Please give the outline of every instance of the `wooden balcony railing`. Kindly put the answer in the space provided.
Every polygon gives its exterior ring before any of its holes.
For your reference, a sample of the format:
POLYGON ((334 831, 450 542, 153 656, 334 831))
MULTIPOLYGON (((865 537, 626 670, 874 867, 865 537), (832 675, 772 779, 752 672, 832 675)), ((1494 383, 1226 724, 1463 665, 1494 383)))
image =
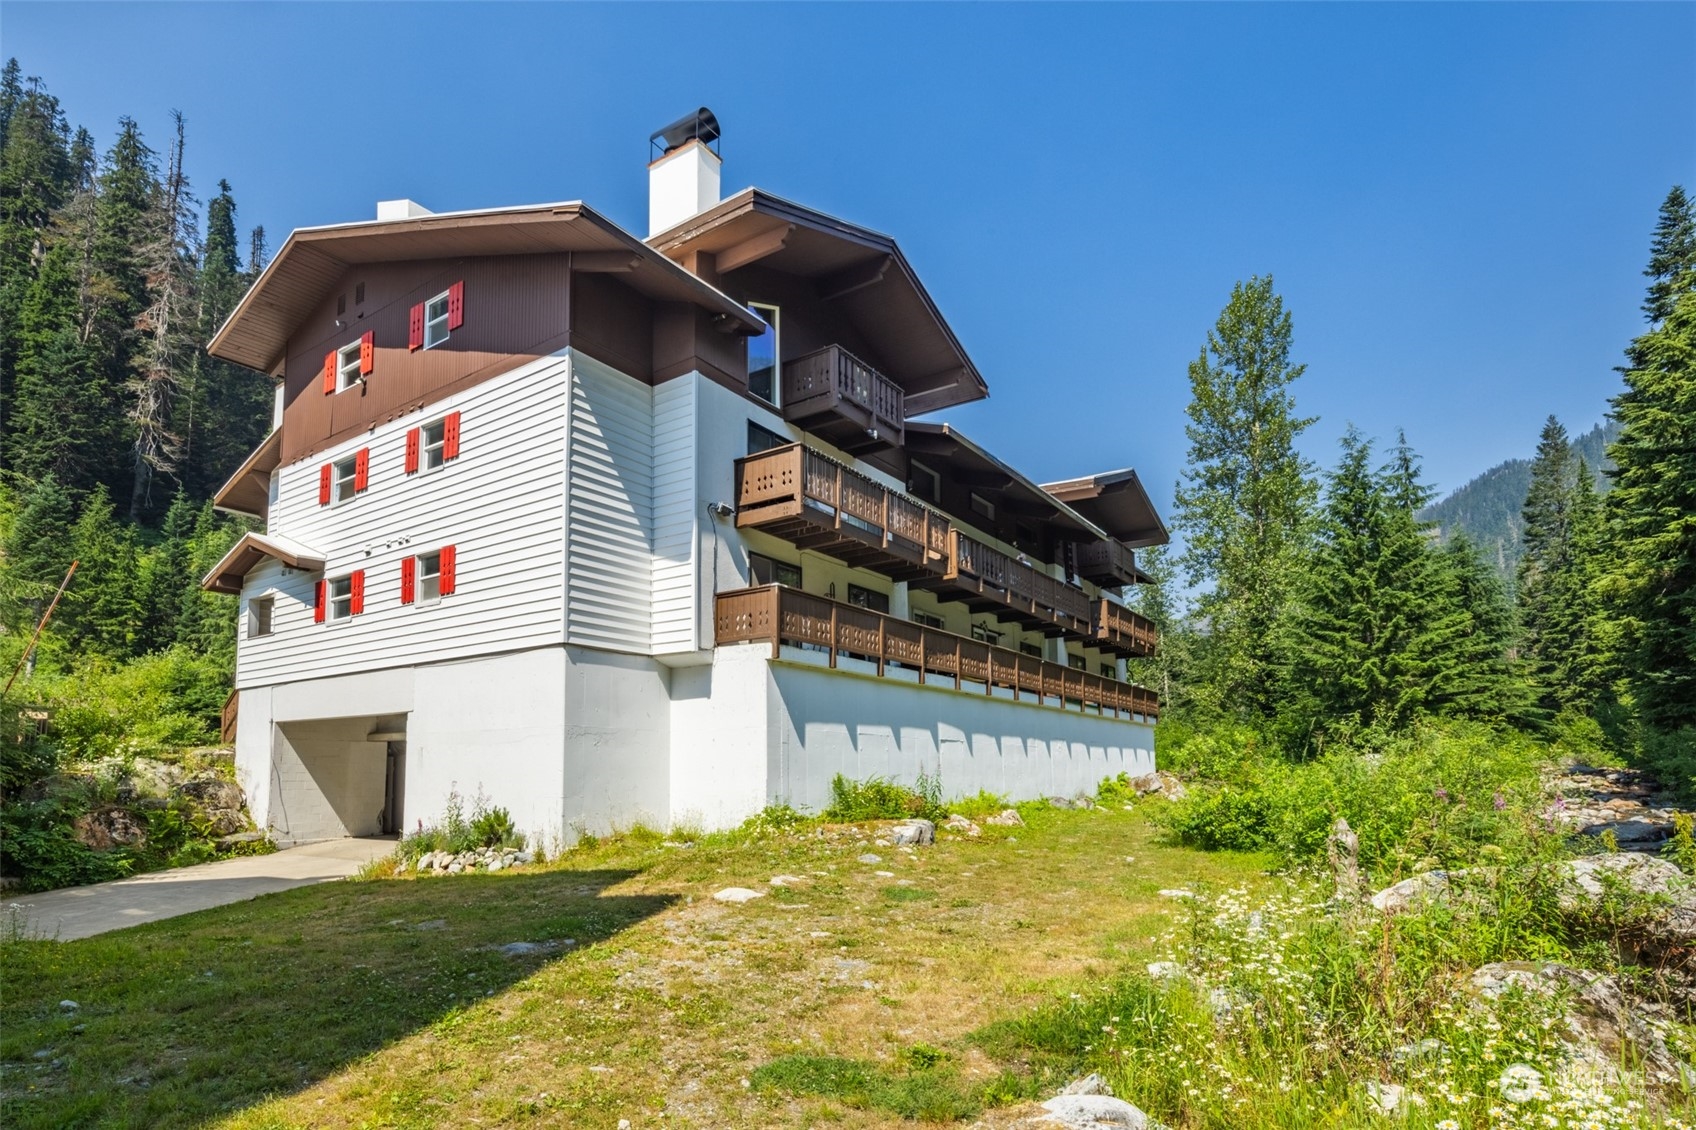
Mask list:
POLYGON ((1152 621, 1113 602, 1103 598, 1096 602, 1095 623, 1095 636, 1101 646, 1133 656, 1146 657, 1154 655, 1158 645, 1159 634, 1152 621))
POLYGON ((948 561, 950 524, 944 516, 803 445, 791 444, 736 460, 737 526, 763 529, 803 547, 819 549, 850 564, 861 565, 904 579, 943 575, 948 561))
POLYGON ((844 656, 875 664, 879 676, 892 666, 916 671, 920 683, 949 685, 956 689, 1010 690, 1014 699, 1044 702, 1052 698, 1058 706, 1125 717, 1137 715, 1152 719, 1160 712, 1157 696, 1145 688, 1083 672, 997 646, 778 585, 717 594, 715 609, 715 644, 722 645, 745 642, 768 643, 775 659, 785 644, 826 652, 831 668, 844 656))
POLYGON ((955 528, 950 535, 950 568, 943 578, 956 587, 980 595, 1010 611, 1016 619, 1042 626, 1052 626, 1081 637, 1094 638, 1091 601, 1082 588, 1054 578, 1032 566, 980 542, 955 528))
POLYGON ((1115 538, 1075 544, 1075 567, 1078 575, 1102 587, 1114 588, 1137 583, 1139 574, 1135 566, 1134 551, 1115 538))
POLYGON ((831 345, 782 365, 781 406, 786 419, 803 424, 850 452, 902 445, 904 437, 904 390, 897 384, 838 345, 831 345))

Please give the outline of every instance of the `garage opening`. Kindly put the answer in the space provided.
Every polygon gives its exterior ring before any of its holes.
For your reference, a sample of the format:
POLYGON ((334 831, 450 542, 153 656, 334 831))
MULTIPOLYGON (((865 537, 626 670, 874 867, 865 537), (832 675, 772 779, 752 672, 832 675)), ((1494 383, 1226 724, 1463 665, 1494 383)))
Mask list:
POLYGON ((274 786, 279 802, 273 810, 273 834, 281 842, 298 843, 337 838, 396 834, 404 827, 405 715, 386 715, 278 723, 273 763, 274 786))

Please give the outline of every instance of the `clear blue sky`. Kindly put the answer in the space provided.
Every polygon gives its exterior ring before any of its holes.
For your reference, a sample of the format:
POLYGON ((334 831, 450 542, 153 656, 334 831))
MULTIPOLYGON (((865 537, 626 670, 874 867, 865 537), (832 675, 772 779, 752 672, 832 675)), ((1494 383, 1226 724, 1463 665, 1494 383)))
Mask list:
POLYGON ((992 399, 944 415, 1038 479, 1137 465, 1164 509, 1184 457, 1185 372, 1236 279, 1271 271, 1295 318, 1299 408, 1321 418, 1303 446, 1326 465, 1348 421, 1386 440, 1402 425, 1444 491, 1509 455, 1528 453, 1548 412, 1580 432, 1602 418, 1622 347, 1640 329, 1641 272, 1657 206, 1674 182, 1696 189, 1696 4, 1298 5, 408 5, 7 3, 0 12, 0 43, 106 146, 126 113, 162 148, 172 107, 187 115, 189 172, 202 199, 228 178, 244 225, 264 224, 275 248, 291 228, 372 217, 376 199, 407 195, 437 210, 579 198, 644 235, 646 135, 701 103, 723 122, 726 192, 752 184, 895 235, 991 385, 992 399))

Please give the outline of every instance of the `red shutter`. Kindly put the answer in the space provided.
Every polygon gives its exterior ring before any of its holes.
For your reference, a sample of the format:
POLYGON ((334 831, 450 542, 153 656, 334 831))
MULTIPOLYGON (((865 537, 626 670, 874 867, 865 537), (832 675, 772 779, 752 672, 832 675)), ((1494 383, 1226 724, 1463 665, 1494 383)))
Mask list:
POLYGON ((369 448, 362 448, 356 453, 354 487, 356 493, 365 491, 368 487, 369 471, 369 448))
POLYGON ((326 618, 328 580, 321 580, 316 583, 314 614, 314 622, 323 623, 326 618))
POLYGON ((405 557, 401 563, 401 604, 412 604, 415 599, 416 571, 416 557, 405 557))
POLYGON ((419 471, 420 466, 421 432, 420 428, 412 428, 406 433, 405 474, 413 474, 419 471))
POLYGON ((450 287, 448 293, 448 327, 450 331, 461 327, 464 320, 464 281, 456 281, 450 287))
POLYGON ((363 570, 358 570, 350 574, 350 615, 357 615, 363 612, 364 598, 364 581, 365 575, 363 570))
POLYGON ((460 411, 455 411, 448 414, 444 419, 443 461, 458 458, 460 451, 460 411))
POLYGON ((337 352, 333 350, 326 354, 324 362, 323 375, 323 390, 326 395, 334 394, 337 390, 337 352))
POLYGON ((327 463, 321 466, 319 490, 319 506, 325 506, 330 504, 332 496, 333 466, 327 463))
POLYGON ((451 545, 441 547, 439 554, 439 593, 443 596, 454 594, 456 583, 456 547, 451 545))
POLYGON ((362 336, 360 342, 360 372, 361 376, 372 374, 374 367, 374 331, 366 331, 362 336))
POLYGON ((420 303, 411 307, 409 315, 409 351, 416 351, 423 347, 424 338, 425 305, 420 303))

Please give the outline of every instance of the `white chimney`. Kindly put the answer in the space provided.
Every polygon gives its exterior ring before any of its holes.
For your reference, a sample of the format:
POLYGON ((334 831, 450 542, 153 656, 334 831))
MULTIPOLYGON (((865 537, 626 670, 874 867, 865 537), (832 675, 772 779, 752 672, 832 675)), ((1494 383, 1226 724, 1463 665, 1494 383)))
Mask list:
POLYGON ((711 208, 720 201, 721 157, 709 147, 721 136, 718 125, 710 110, 703 108, 650 135, 651 149, 663 149, 663 154, 649 164, 650 191, 649 224, 651 237, 711 208))
POLYGON ((430 210, 409 199, 397 199, 377 202, 377 220, 382 221, 400 220, 433 215, 430 210))

